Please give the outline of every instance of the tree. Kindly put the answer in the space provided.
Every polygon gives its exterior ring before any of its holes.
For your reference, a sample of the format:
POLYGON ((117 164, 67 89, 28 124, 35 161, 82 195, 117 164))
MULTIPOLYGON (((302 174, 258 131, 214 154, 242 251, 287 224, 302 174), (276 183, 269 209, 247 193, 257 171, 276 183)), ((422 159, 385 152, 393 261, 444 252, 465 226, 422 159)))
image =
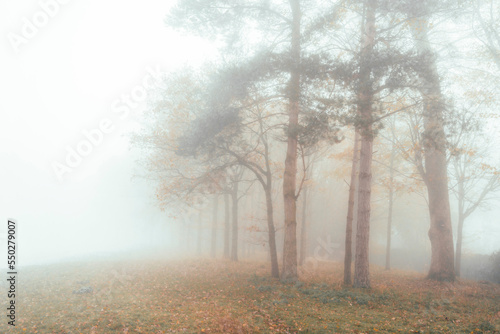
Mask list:
POLYGON ((232 203, 232 233, 230 259, 233 261, 238 261, 238 232, 239 228, 238 219, 238 203, 241 198, 239 191, 239 185, 242 180, 243 173, 243 169, 240 167, 232 167, 229 174, 230 184, 229 192, 231 197, 232 203))
MULTIPOLYGON (((311 200, 310 198, 314 183, 313 181, 314 177, 314 165, 320 161, 323 158, 327 151, 321 147, 315 146, 305 150, 299 141, 300 155, 302 162, 302 176, 301 187, 302 203, 301 208, 302 212, 302 216, 300 228, 300 240, 299 263, 300 266, 304 265, 307 256, 308 240, 308 227, 310 223, 308 221, 309 217, 308 212, 308 205, 311 200)), ((330 145, 329 145, 324 148, 328 149, 330 145)))
POLYGON ((494 148, 490 141, 482 136, 481 129, 484 128, 474 112, 464 112, 459 118, 455 125, 460 130, 456 136, 457 140, 450 149, 451 169, 451 176, 454 184, 449 185, 456 198, 458 203, 458 216, 457 233, 455 257, 455 266, 456 274, 459 278, 461 267, 461 258, 463 238, 463 229, 466 219, 480 207, 485 205, 494 198, 493 194, 500 189, 500 171, 488 162, 487 156, 494 148))
POLYGON ((387 229, 386 248, 386 252, 385 269, 390 271, 391 265, 391 251, 392 229, 393 207, 395 189, 394 188, 394 171, 395 147, 393 143, 391 150, 390 159, 389 174, 390 172, 389 181, 389 199, 388 216, 387 229))
POLYGON ((443 281, 455 281, 453 239, 449 199, 446 154, 446 139, 444 128, 445 101, 442 93, 441 84, 436 63, 437 56, 432 48, 428 35, 430 10, 423 2, 412 7, 411 17, 415 18, 411 30, 417 52, 425 59, 419 72, 420 80, 420 92, 422 96, 423 104, 424 127, 423 142, 425 166, 423 177, 428 193, 430 220, 429 238, 432 252, 430 269, 427 278, 443 281))
POLYGON ((352 160, 351 174, 349 186, 349 190, 348 205, 346 225, 345 244, 344 272, 344 285, 351 285, 352 283, 351 275, 352 257, 352 229, 354 217, 355 202, 356 186, 356 181, 358 177, 359 148, 359 133, 355 131, 354 145, 353 149, 352 160))
POLYGON ((353 124, 359 133, 361 142, 357 196, 357 218, 354 287, 369 287, 369 254, 371 182, 372 176, 373 144, 374 138, 381 126, 381 120, 390 115, 383 107, 382 100, 392 96, 397 100, 397 92, 409 88, 415 77, 414 69, 419 63, 419 58, 414 52, 401 43, 401 38, 404 34, 404 29, 401 24, 396 22, 401 21, 401 11, 392 9, 392 3, 385 1, 368 0, 353 2, 353 6, 362 4, 361 28, 359 36, 360 47, 352 48, 346 47, 341 50, 348 50, 351 56, 338 55, 336 60, 331 62, 328 78, 341 85, 346 88, 344 94, 333 98, 323 98, 321 101, 327 110, 337 109, 344 123, 353 124), (389 17, 384 19, 384 14, 389 17))
MULTIPOLYGON (((390 146, 386 155, 388 160, 388 164, 384 161, 376 161, 379 165, 383 166, 388 173, 385 177, 381 177, 379 181, 387 191, 388 195, 386 242, 386 247, 385 270, 391 270, 391 249, 393 229, 393 218, 394 204, 396 195, 406 192, 409 193, 413 192, 418 188, 416 182, 421 183, 420 179, 415 180, 415 178, 411 175, 407 175, 398 169, 397 167, 405 167, 401 162, 396 160, 399 157, 400 143, 397 133, 396 122, 396 117, 393 116, 387 119, 389 125, 387 130, 389 134, 380 136, 385 139, 387 144, 390 146)), ((399 104, 392 108, 403 108, 399 104)), ((404 153, 409 148, 405 146, 404 153)), ((415 146, 412 142, 409 146, 415 146)))
POLYGON ((476 38, 480 41, 487 50, 493 61, 500 70, 500 6, 495 0, 482 1, 474 0, 472 1, 473 11, 473 20, 470 21, 474 24, 476 18, 480 27, 473 27, 476 38))
POLYGON ((291 34, 291 59, 293 66, 290 74, 288 102, 288 119, 287 148, 283 181, 284 211, 285 229, 283 259, 282 280, 297 279, 297 247, 296 228, 297 224, 296 217, 296 186, 297 164, 297 149, 298 141, 296 128, 298 128, 300 107, 300 73, 298 69, 301 59, 301 48, 300 44, 301 24, 301 18, 302 14, 299 0, 289 0, 292 13, 291 34))
POLYGON ((262 110, 259 104, 255 104, 254 108, 250 108, 245 128, 249 129, 251 133, 257 136, 257 145, 241 145, 241 141, 237 142, 238 148, 227 144, 221 147, 221 151, 235 159, 235 163, 247 168, 256 178, 261 185, 265 193, 269 251, 271 263, 271 273, 273 277, 279 277, 279 271, 276 246, 276 231, 274 221, 274 213, 272 196, 273 190, 273 175, 270 146, 269 141, 269 136, 275 125, 269 123, 270 112, 266 112, 262 110), (241 150, 241 146, 243 146, 251 149, 241 150))
POLYGON ((373 116, 372 112, 374 95, 372 82, 370 77, 372 69, 368 61, 372 56, 372 52, 374 47, 376 33, 375 24, 376 0, 368 0, 366 6, 366 14, 365 23, 363 28, 362 41, 360 56, 361 59, 359 72, 360 80, 360 85, 358 93, 358 112, 362 125, 359 130, 361 137, 360 158, 358 192, 358 204, 357 227, 354 280, 353 283, 354 287, 361 287, 366 288, 370 287, 369 272, 369 237, 370 215, 371 183, 372 174, 371 169, 373 150, 373 134, 372 130, 373 116))
POLYGON ((218 208, 219 198, 218 194, 214 194, 213 205, 213 210, 212 225, 211 246, 211 255, 214 259, 216 256, 217 234, 218 218, 218 208))
POLYGON ((230 231, 230 205, 229 194, 226 192, 224 192, 224 209, 225 207, 224 214, 224 241, 223 256, 226 260, 230 258, 230 237, 229 239, 230 231))
MULTIPOLYGON (((242 99, 248 96, 249 88, 259 86, 261 98, 286 103, 287 124, 285 128, 287 146, 283 182, 284 209, 285 223, 282 280, 297 279, 296 201, 300 192, 296 185, 297 167, 297 150, 298 140, 303 129, 300 123, 303 77, 316 76, 317 72, 306 67, 318 68, 313 65, 318 63, 317 59, 311 56, 306 60, 302 54, 305 49, 303 45, 301 20, 303 9, 299 0, 289 0, 288 3, 256 0, 252 1, 239 1, 220 0, 208 2, 199 0, 183 0, 173 9, 168 17, 167 21, 170 26, 199 34, 211 38, 216 38, 226 43, 222 48, 224 56, 235 70, 221 88, 230 87, 226 94, 215 92, 228 102, 232 99, 242 99), (250 33, 260 37, 258 44, 248 42, 250 33), (244 50, 245 56, 241 54, 235 57, 235 50, 244 50)), ((311 23, 312 30, 319 24, 320 29, 327 21, 324 14, 311 23)), ((316 1, 310 1, 308 5, 312 12, 317 13, 316 1)), ((329 10, 327 18, 334 17, 329 10)))
MULTIPOLYGON (((151 100, 152 107, 147 113, 147 119, 143 124, 143 128, 131 140, 146 153, 143 159, 145 177, 157 182, 157 202, 162 210, 175 210, 183 206, 190 208, 201 205, 207 195, 220 191, 225 165, 217 159, 196 159, 179 153, 179 141, 187 130, 196 113, 194 108, 183 108, 187 105, 200 103, 202 95, 201 85, 194 84, 197 80, 191 71, 184 69, 181 74, 173 73, 170 78, 165 80, 153 95, 156 99, 151 100)), ((197 249, 198 254, 201 253, 201 216, 198 222, 198 229, 199 235, 197 249)), ((190 228, 189 223, 184 221, 187 234, 190 228)))

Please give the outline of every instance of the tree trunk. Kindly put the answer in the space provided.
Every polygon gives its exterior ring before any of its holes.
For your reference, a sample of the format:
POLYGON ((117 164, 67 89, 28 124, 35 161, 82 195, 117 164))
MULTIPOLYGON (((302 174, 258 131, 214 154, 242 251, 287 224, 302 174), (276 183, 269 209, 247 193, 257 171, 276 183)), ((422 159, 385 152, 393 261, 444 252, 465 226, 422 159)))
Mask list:
POLYGON ((386 250, 386 254, 385 269, 390 271, 391 265, 391 248, 392 226, 393 204, 394 189, 393 185, 394 179, 394 172, 393 165, 394 167, 394 162, 395 148, 393 143, 392 146, 390 160, 390 167, 389 190, 389 199, 388 218, 387 229, 386 250))
MULTIPOLYGON (((369 269, 369 241, 370 219, 371 181, 372 175, 371 171, 373 139, 365 135, 361 142, 360 159, 360 167, 358 193, 358 211, 356 243, 355 265, 354 282, 354 287, 365 288, 370 288, 369 269)), ((372 130, 370 126, 368 130, 372 130)))
POLYGON ((443 281, 455 281, 453 240, 450 213, 448 191, 446 173, 446 161, 444 155, 441 157, 435 153, 426 154, 426 176, 430 179, 427 183, 429 202, 429 207, 431 222, 429 233, 432 254, 431 259, 431 265, 428 278, 443 281))
POLYGON ((187 220, 184 216, 183 218, 184 236, 184 245, 186 253, 191 253, 190 244, 190 223, 188 218, 187 220))
POLYGON ((461 253, 462 249, 463 229, 465 219, 464 210, 464 206, 465 196, 463 175, 459 175, 458 188, 458 214, 459 214, 458 218, 457 235, 456 246, 455 269, 456 276, 460 278, 461 264, 461 253))
POLYGON ((217 235, 217 228, 218 208, 218 199, 219 199, 218 195, 214 195, 213 212, 212 228, 211 243, 211 255, 214 259, 216 257, 216 253, 217 235))
POLYGON ((238 182, 235 182, 233 188, 231 195, 232 199, 232 232, 231 253, 231 261, 238 261, 238 182))
POLYGON ((300 75, 299 71, 300 57, 300 27, 301 13, 299 0, 290 0, 290 4, 293 16, 292 29, 291 56, 293 65, 288 89, 289 101, 288 111, 287 150, 283 182, 285 230, 283 256, 282 280, 298 280, 297 268, 296 209, 296 184, 297 162, 297 137, 300 96, 300 75))
POLYGON ((307 255, 306 248, 307 250, 307 198, 308 188, 306 185, 303 190, 302 214, 301 234, 300 245, 300 249, 299 264, 302 266, 304 263, 305 259, 307 255))
POLYGON ((344 285, 351 285, 352 283, 351 277, 352 255, 352 229, 354 214, 355 199, 356 187, 356 180, 358 165, 359 153, 358 155, 359 147, 359 133, 355 129, 355 134, 352 163, 351 176, 349 188, 348 210, 346 224, 345 247, 344 270, 344 285))
POLYGON ((274 223, 274 212, 272 198, 273 181, 271 168, 269 158, 270 157, 269 146, 267 139, 267 135, 265 133, 262 120, 262 117, 259 117, 260 130, 262 135, 261 139, 264 145, 265 155, 265 171, 266 183, 262 182, 266 198, 266 205, 268 229, 269 256, 271 264, 271 273, 272 277, 279 278, 279 270, 277 250, 276 241, 276 231, 274 223))
POLYGON ((463 217, 460 216, 458 222, 457 238, 456 245, 456 253, 455 266, 456 276, 460 278, 461 264, 461 255, 462 247, 463 231, 464 221, 463 217))
POLYGON ((275 232, 274 219, 273 214, 272 191, 269 185, 270 183, 268 181, 268 186, 265 190, 266 202, 266 207, 268 227, 268 234, 269 250, 271 265, 271 273, 272 277, 279 278, 279 270, 277 253, 275 232))
POLYGON ((364 29, 361 53, 360 80, 360 89, 358 93, 358 110, 361 122, 360 131, 361 138, 360 161, 360 168, 358 188, 358 207, 355 262, 354 282, 353 286, 359 288, 370 288, 369 267, 369 248, 371 185, 372 173, 371 169, 373 146, 372 116, 373 90, 370 76, 371 72, 371 67, 369 63, 374 44, 375 36, 375 19, 376 1, 369 0, 366 12, 366 20, 364 29))
POLYGON ((230 203, 229 196, 226 192, 225 194, 224 192, 225 215, 224 220, 224 245, 223 256, 226 260, 230 258, 230 237, 229 239, 230 231, 230 203))
POLYGON ((430 45, 428 38, 428 19, 423 12, 412 31, 417 49, 421 56, 426 58, 421 71, 421 92, 424 104, 424 128, 423 141, 425 164, 425 175, 424 179, 428 192, 429 210, 431 223, 428 235, 431 243, 431 263, 428 278, 440 281, 455 281, 454 258, 453 239, 449 199, 446 152, 446 138, 444 130, 444 111, 445 107, 441 89, 440 80, 435 60, 436 56, 430 45))
POLYGON ((197 250, 196 252, 198 256, 201 256, 201 252, 202 236, 202 211, 200 208, 198 219, 198 225, 197 244, 197 250))

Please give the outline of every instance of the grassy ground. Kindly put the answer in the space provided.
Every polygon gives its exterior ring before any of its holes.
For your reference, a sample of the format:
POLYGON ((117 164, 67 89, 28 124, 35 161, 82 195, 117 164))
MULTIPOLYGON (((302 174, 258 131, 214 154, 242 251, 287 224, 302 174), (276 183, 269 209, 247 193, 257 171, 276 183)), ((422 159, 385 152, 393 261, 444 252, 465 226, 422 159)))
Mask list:
POLYGON ((388 272, 372 267, 372 289, 367 291, 341 287, 342 270, 339 264, 324 264, 320 270, 302 271, 302 282, 285 284, 269 277, 267 264, 256 262, 233 263, 220 260, 148 261, 133 260, 70 264, 27 268, 22 270, 18 290, 18 319, 15 331, 7 327, 4 315, 0 325, 0 333, 171 333, 175 332, 200 333, 408 333, 500 333, 500 287, 494 284, 463 281, 452 284, 442 284, 428 281, 420 274, 394 271, 388 272), (76 294, 72 292, 86 286, 92 286, 93 293, 76 294))

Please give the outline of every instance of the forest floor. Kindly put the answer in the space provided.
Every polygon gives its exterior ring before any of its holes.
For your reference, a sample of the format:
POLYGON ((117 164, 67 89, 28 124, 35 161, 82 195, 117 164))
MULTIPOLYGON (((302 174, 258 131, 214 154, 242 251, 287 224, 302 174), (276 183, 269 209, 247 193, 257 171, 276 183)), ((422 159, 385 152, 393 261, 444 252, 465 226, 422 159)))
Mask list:
POLYGON ((371 268, 372 289, 364 290, 342 287, 342 266, 337 263, 325 263, 316 270, 301 270, 301 283, 283 283, 270 277, 268 264, 261 262, 231 262, 220 260, 191 260, 178 261, 156 260, 122 260, 87 262, 27 267, 19 272, 16 327, 7 326, 5 314, 0 322, 0 333, 215 333, 469 333, 500 333, 500 286, 492 283, 481 283, 463 280, 453 284, 428 281, 420 274, 395 270, 387 272, 380 268, 371 268), (90 286, 92 291, 84 290, 90 286))

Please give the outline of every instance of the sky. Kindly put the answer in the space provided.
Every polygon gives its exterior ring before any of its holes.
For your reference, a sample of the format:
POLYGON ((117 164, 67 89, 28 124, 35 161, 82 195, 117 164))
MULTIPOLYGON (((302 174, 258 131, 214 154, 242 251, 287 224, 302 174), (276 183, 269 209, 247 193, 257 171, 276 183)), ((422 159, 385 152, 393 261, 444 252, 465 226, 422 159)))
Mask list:
MULTIPOLYGON (((0 234, 5 242, 6 218, 15 218, 19 224, 19 253, 22 264, 27 265, 77 257, 89 253, 100 253, 143 246, 151 241, 176 244, 174 234, 169 229, 167 216, 156 208, 153 197, 154 186, 133 175, 137 172, 135 162, 139 157, 138 152, 130 149, 127 135, 136 129, 144 106, 146 88, 152 84, 160 71, 170 71, 185 65, 202 63, 213 51, 212 45, 196 38, 183 36, 166 28, 163 20, 173 1, 160 0, 128 1, 67 0, 17 1, 0 0, 0 178, 0 234)), ((490 214, 479 214, 475 225, 478 231, 489 226, 498 210, 490 214)), ((495 239, 489 238, 480 243, 484 252, 495 250, 495 239)))
POLYGON ((138 127, 138 121, 145 106, 145 88, 153 84, 160 71, 169 71, 181 66, 200 63, 212 48, 206 42, 180 35, 166 28, 163 20, 172 3, 164 0, 128 1, 70 1, 54 0, 17 2, 0 0, 0 74, 0 170, 0 204, 0 235, 5 243, 6 218, 16 218, 19 224, 19 253, 21 264, 43 263, 94 252, 98 253, 143 246, 162 233, 169 233, 165 228, 168 217, 157 209, 153 200, 153 186, 133 175, 138 173, 134 163, 140 156, 129 148, 128 135, 138 127))

